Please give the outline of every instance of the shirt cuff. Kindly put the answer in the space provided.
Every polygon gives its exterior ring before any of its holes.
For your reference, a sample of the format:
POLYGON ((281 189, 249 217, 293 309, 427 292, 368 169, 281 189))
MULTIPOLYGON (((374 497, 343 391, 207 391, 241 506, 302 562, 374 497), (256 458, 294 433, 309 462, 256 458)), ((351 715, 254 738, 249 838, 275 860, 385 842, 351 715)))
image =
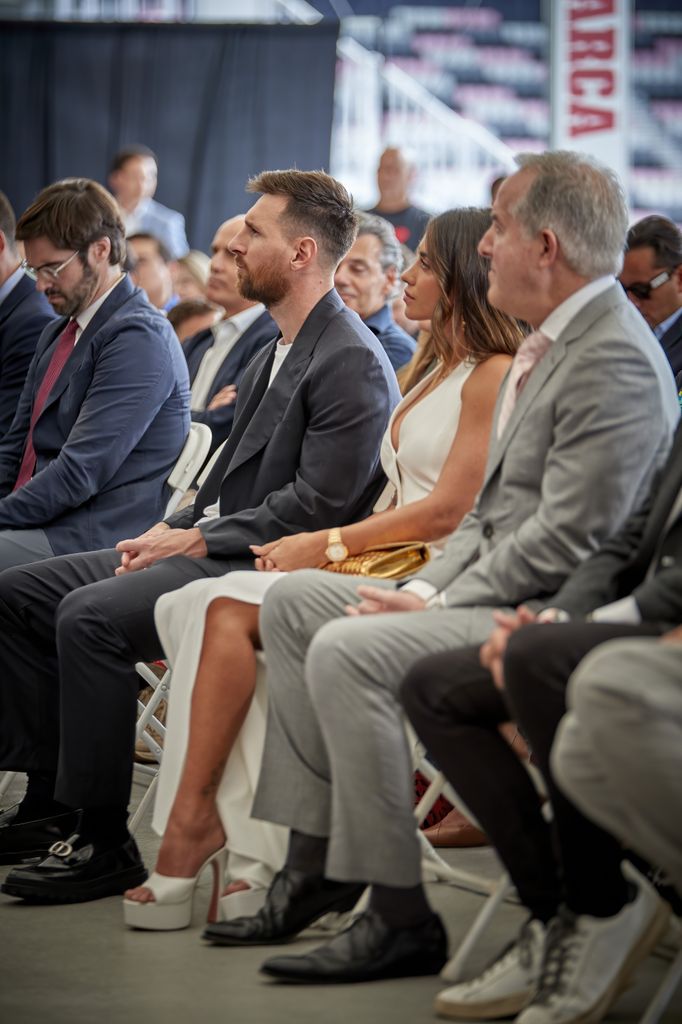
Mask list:
POLYGON ((439 592, 435 586, 423 580, 411 580, 399 589, 414 594, 423 600, 429 608, 443 606, 443 594, 439 592))
POLYGON ((596 609, 588 617, 590 621, 597 622, 628 624, 635 625, 641 623, 641 616, 635 597, 629 596, 596 609))

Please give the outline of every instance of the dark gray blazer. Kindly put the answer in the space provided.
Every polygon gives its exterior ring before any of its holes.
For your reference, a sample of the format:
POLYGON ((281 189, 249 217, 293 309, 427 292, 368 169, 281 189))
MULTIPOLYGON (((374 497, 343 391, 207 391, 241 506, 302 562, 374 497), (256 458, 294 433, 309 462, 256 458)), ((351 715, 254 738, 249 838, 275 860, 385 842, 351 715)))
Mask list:
POLYGON ((247 545, 263 543, 293 533, 343 525, 369 514, 384 479, 379 458, 380 446, 391 412, 400 397, 395 375, 380 343, 355 314, 348 310, 334 289, 313 308, 298 334, 271 387, 267 387, 275 350, 275 341, 264 347, 254 358, 243 377, 239 391, 233 429, 217 461, 191 506, 168 519, 170 526, 188 528, 202 518, 205 507, 220 499, 221 516, 199 526, 211 557, 253 559, 247 545))
POLYGON ((682 622, 682 504, 680 497, 682 490, 682 426, 679 426, 668 460, 661 470, 646 506, 638 513, 631 516, 621 531, 604 548, 581 565, 568 579, 551 603, 577 616, 586 614, 602 605, 632 594, 636 599, 642 619, 676 626, 682 622))

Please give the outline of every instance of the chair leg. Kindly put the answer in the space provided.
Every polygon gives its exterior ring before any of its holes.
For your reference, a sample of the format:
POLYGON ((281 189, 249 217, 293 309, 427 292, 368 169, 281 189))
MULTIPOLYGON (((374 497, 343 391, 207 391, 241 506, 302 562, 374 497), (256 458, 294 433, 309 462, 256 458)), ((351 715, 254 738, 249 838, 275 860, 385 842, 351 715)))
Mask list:
POLYGON ((454 955, 445 966, 441 973, 441 977, 450 982, 455 983, 461 980, 465 964, 474 948, 505 898, 514 890, 508 875, 504 873, 498 880, 494 890, 484 903, 454 955))
POLYGON ((667 971, 655 995, 640 1020, 639 1024, 658 1024, 678 986, 682 980, 682 950, 680 950, 667 971))
POLYGON ((129 832, 134 835, 150 801, 153 797, 158 780, 158 772, 154 774, 150 783, 142 797, 136 810, 130 819, 128 825, 129 832))

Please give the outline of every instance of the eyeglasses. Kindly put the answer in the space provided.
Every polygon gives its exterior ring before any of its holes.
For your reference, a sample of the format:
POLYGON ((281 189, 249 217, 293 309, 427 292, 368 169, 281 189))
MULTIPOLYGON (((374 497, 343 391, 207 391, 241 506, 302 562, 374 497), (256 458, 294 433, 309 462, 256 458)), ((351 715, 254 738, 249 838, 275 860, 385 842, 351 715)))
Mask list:
POLYGON ((652 292, 660 287, 672 278, 672 271, 664 270, 647 283, 638 282, 628 285, 621 283, 623 288, 626 293, 630 293, 636 298, 643 301, 649 299, 652 292))
POLYGON ((42 275, 44 279, 55 281, 58 279, 59 275, 74 259, 80 253, 77 249, 72 255, 59 265, 55 267, 49 264, 45 264, 34 269, 25 258, 21 263, 21 268, 37 279, 42 275))

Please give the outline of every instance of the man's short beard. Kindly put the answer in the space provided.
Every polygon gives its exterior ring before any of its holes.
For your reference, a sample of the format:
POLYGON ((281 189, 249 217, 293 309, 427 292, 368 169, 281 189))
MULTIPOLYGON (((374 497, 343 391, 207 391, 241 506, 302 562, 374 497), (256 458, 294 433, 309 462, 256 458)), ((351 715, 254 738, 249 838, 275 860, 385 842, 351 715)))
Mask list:
POLYGON ((238 280, 238 290, 243 297, 251 301, 263 303, 268 308, 278 304, 288 295, 290 288, 289 282, 277 269, 272 267, 260 271, 257 276, 250 275, 243 267, 238 280))
POLYGON ((74 287, 70 297, 60 291, 58 280, 55 289, 64 297, 64 302, 59 310, 59 314, 70 318, 83 311, 90 303, 97 289, 97 276, 93 268, 86 261, 83 265, 83 275, 80 282, 74 287))

